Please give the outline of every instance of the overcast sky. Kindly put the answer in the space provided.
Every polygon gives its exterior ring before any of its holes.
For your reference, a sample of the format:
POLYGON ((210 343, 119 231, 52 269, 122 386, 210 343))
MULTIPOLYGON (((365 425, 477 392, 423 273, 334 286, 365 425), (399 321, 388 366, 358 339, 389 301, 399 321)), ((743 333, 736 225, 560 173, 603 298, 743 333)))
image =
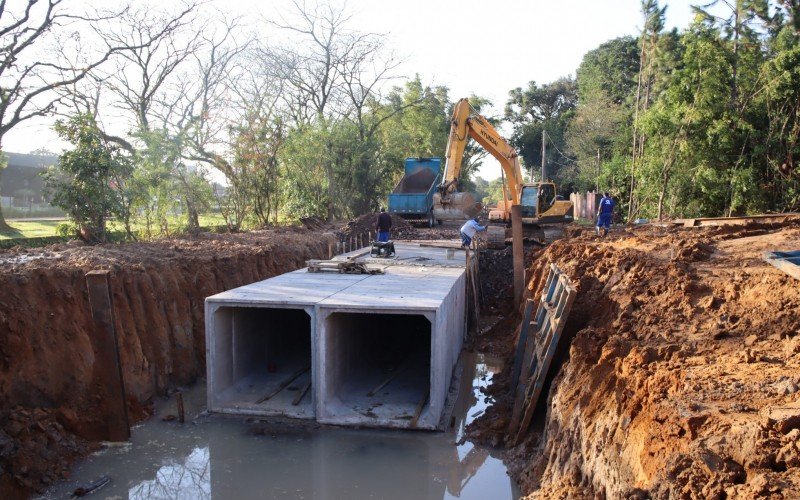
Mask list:
MULTIPOLYGON (((450 97, 454 100, 472 93, 489 98, 494 104, 493 113, 501 113, 509 90, 533 80, 543 83, 574 73, 583 55, 603 42, 616 37, 636 34, 641 25, 640 0, 408 0, 402 1, 350 0, 346 5, 353 14, 352 28, 386 34, 391 47, 406 61, 398 74, 409 77, 418 72, 425 83, 445 85, 451 89, 450 97)), ((58 151, 63 147, 49 129, 49 124, 40 122, 21 127, 8 135, 4 142, 9 151, 26 152, 42 147, 58 151)), ((292 8, 290 0, 211 0, 219 9, 229 12, 233 9, 250 20, 258 18, 258 13, 271 18, 292 8)), ((685 28, 691 20, 691 0, 673 0, 668 3, 667 27, 685 28)), ((480 173, 486 178, 499 177, 499 165, 488 161, 480 173)), ((265 38, 276 36, 271 32, 262 32, 265 38)))

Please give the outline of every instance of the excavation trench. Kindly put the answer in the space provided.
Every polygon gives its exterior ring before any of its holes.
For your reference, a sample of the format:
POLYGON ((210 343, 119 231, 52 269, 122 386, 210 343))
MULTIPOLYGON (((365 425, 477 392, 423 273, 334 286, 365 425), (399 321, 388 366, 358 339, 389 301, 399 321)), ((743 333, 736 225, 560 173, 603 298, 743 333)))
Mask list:
MULTIPOLYGON (((417 256, 397 271, 365 281, 363 276, 337 275, 333 281, 344 287, 335 297, 324 287, 280 289, 281 302, 256 304, 240 298, 203 306, 203 299, 275 276, 301 267, 307 259, 328 257, 329 239, 303 231, 280 231, 236 236, 208 236, 146 244, 86 248, 63 246, 23 255, 0 255, 11 266, 2 276, 0 321, 10 334, 0 339, 0 396, 3 402, 0 443, 13 442, 13 452, 0 454, 0 486, 7 498, 23 497, 57 483, 45 496, 55 498, 104 474, 113 478, 107 489, 130 495, 190 496, 209 491, 229 496, 282 486, 286 491, 307 488, 304 462, 314 471, 314 490, 356 494, 354 483, 382 497, 406 497, 439 498, 471 491, 481 497, 514 498, 519 494, 493 449, 476 446, 463 439, 466 425, 492 402, 479 394, 499 369, 499 363, 468 355, 458 363, 465 318, 464 261, 443 255, 417 256), (128 411, 134 426, 131 444, 98 451, 72 469, 74 460, 100 446, 96 431, 108 402, 94 397, 92 320, 85 290, 85 272, 97 269, 109 269, 128 411), (182 386, 189 419, 198 425, 178 425, 174 400, 163 396, 182 386), (363 426, 444 430, 436 433, 363 430, 363 426), (321 427, 310 420, 322 423, 361 427, 360 431, 321 427), (204 340, 210 324, 220 333, 212 343, 204 340), (388 287, 400 292, 396 299, 379 292, 388 287), (275 474, 247 474, 273 467, 275 474), (316 364, 328 357, 325 374, 316 364), (235 420, 215 413, 246 415, 235 420), (414 300, 405 295, 414 289, 420 293, 414 300), (318 342, 329 347, 321 357, 318 342), (246 465, 231 468, 231 461, 246 465)), ((300 271, 287 274, 314 279, 312 274, 300 271)))
POLYGON ((52 486, 46 497, 58 498, 106 473, 112 478, 103 495, 154 496, 332 496, 516 498, 522 492, 539 498, 600 496, 669 498, 685 492, 693 497, 794 498, 800 494, 799 472, 800 290, 795 281, 761 260, 763 251, 800 247, 800 225, 684 230, 657 227, 615 232, 602 241, 572 231, 567 239, 529 253, 530 292, 536 297, 542 273, 552 261, 569 275, 579 292, 564 334, 570 340, 546 394, 539 423, 520 445, 502 452, 510 411, 507 381, 519 319, 507 305, 505 253, 481 256, 482 321, 494 325, 467 341, 467 348, 484 356, 459 358, 460 344, 436 341, 462 332, 447 332, 446 325, 463 325, 467 310, 435 306, 466 290, 458 265, 433 274, 429 257, 410 263, 393 276, 401 301, 381 293, 389 283, 343 274, 300 290, 286 282, 273 303, 255 303, 247 296, 257 285, 203 309, 203 299, 301 267, 306 259, 327 257, 328 242, 317 234, 289 233, 88 249, 56 248, 32 259, 10 255, 0 283, 0 326, 8 333, 0 339, 0 466, 0 487, 11 499, 52 486), (72 460, 92 449, 103 403, 94 398, 93 350, 84 273, 97 268, 110 269, 129 412, 138 420, 130 445, 105 449, 78 464, 67 482, 72 460), (177 424, 174 399, 162 396, 178 386, 187 387, 187 424, 177 424), (244 419, 205 413, 204 407, 246 408, 244 419), (402 431, 362 427, 409 427, 417 412, 419 428, 443 428, 443 432, 402 431), (220 330, 220 345, 204 342, 209 323, 220 330), (326 356, 356 360, 346 365, 321 366, 326 356), (405 292, 419 290, 425 299, 410 308, 405 292), (202 379, 212 352, 219 371, 207 370, 214 380, 202 379))

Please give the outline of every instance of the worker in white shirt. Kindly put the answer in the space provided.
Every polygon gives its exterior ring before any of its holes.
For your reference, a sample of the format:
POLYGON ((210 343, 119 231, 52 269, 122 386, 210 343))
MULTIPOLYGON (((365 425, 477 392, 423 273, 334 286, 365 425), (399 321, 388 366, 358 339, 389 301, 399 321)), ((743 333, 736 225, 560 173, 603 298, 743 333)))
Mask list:
POLYGON ((473 239, 478 232, 486 231, 487 227, 485 226, 481 226, 479 222, 480 222, 479 217, 474 218, 469 220, 460 228, 460 233, 462 241, 462 248, 468 248, 471 244, 473 239))

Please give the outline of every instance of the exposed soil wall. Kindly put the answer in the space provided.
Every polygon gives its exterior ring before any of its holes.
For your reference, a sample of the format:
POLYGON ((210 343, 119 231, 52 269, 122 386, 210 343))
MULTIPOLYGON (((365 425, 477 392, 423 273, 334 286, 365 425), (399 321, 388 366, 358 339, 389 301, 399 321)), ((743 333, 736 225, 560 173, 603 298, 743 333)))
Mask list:
POLYGON ((274 230, 235 235, 206 234, 195 237, 134 244, 85 247, 58 245, 44 249, 0 252, 0 383, 0 491, 17 495, 39 490, 66 473, 73 458, 86 452, 99 436, 96 432, 105 401, 96 400, 97 374, 93 373, 92 322, 84 273, 99 269, 110 269, 123 376, 132 421, 146 418, 151 397, 172 387, 189 384, 205 373, 204 298, 210 295, 302 267, 306 259, 327 257, 332 235, 324 236, 305 230, 274 230))
MULTIPOLYGON (((549 392, 545 411, 526 442, 508 452, 512 473, 531 498, 800 498, 800 283, 761 260, 763 250, 800 248, 800 225, 760 226, 696 229, 647 228, 618 232, 601 241, 588 233, 554 243, 534 263, 530 288, 537 293, 549 262, 556 262, 577 284, 578 296, 564 333, 572 342, 549 392)), ((481 440, 500 442, 511 411, 506 379, 501 376, 490 390, 499 403, 471 427, 471 434, 481 440)))

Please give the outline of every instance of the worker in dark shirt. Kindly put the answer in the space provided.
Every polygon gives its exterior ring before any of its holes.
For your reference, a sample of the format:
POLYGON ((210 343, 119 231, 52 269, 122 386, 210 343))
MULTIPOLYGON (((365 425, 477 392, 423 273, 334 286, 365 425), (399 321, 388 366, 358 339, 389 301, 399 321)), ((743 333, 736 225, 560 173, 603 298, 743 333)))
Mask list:
POLYGON ((390 232, 392 225, 392 220, 390 214, 386 213, 385 208, 381 207, 380 212, 377 218, 376 227, 377 237, 377 241, 381 242, 385 242, 389 241, 390 237, 390 232))

